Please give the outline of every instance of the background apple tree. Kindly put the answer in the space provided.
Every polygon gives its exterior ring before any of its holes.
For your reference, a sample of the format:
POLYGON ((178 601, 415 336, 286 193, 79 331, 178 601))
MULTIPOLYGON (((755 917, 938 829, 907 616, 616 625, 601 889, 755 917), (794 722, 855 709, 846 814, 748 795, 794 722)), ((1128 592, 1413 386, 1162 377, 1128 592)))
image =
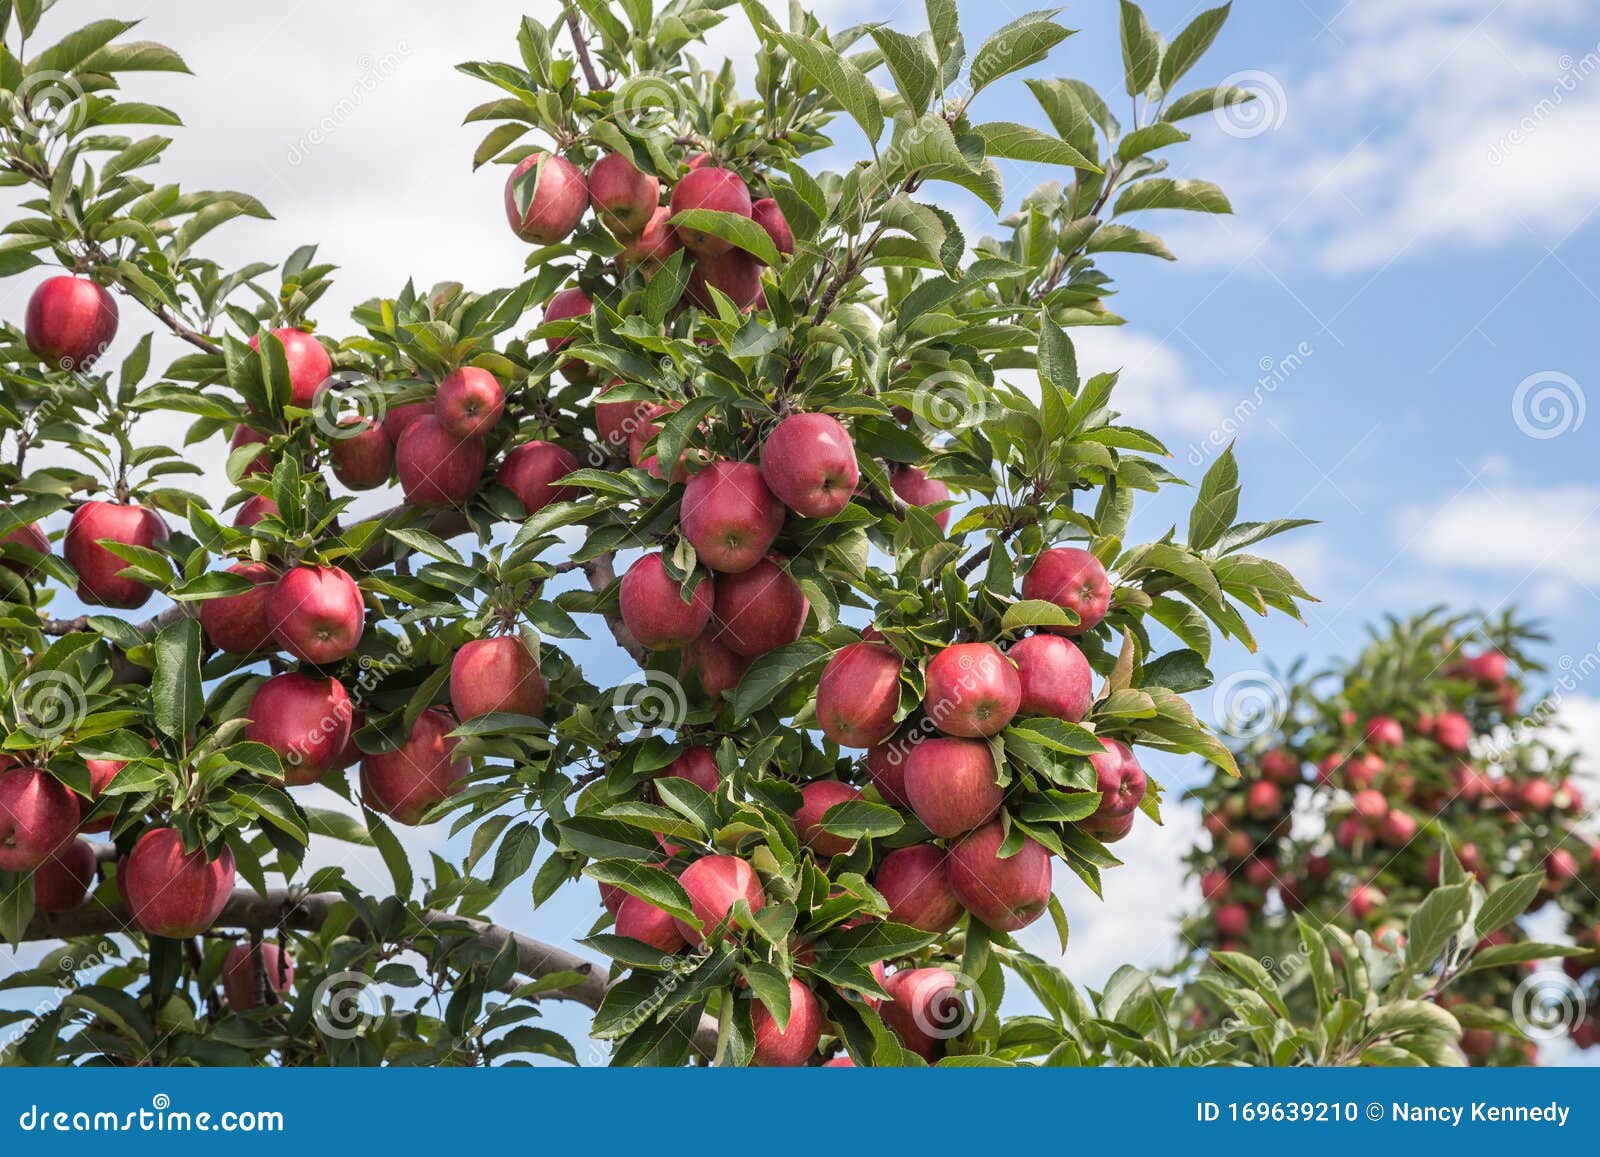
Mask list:
MULTIPOLYGON (((615 1063, 1164 1063, 1190 1045, 1134 1046, 1170 1018, 1171 996, 1137 973, 1087 997, 1011 934, 1046 915, 1068 936, 1051 884, 1095 890, 1133 824, 1159 821, 1161 792, 1137 752, 1198 753, 1233 775, 1235 757, 1191 711, 1216 637, 1253 647, 1246 614, 1294 613, 1307 592, 1255 547, 1296 523, 1241 520, 1237 463, 1224 453, 1198 483, 1186 527, 1130 542, 1135 498, 1179 485, 1161 443, 1117 412, 1117 372, 1080 371, 1069 329, 1115 323, 1106 255, 1172 256, 1143 223, 1160 210, 1229 211, 1215 185, 1162 175, 1185 121, 1248 96, 1183 83, 1227 15, 1207 10, 1166 43, 1131 3, 1121 7, 1129 125, 1073 78, 1027 81, 1050 131, 980 115, 989 84, 1045 62, 1069 34, 1050 11, 1025 15, 969 49, 952 0, 931 0, 918 36, 875 25, 831 34, 804 12, 742 7, 760 41, 749 92, 693 55, 728 3, 583 2, 518 27, 514 61, 462 65, 493 91, 466 119, 488 129, 472 161, 506 165, 507 244, 527 246, 526 278, 511 288, 401 287, 336 322, 314 316, 334 270, 311 248, 232 270, 204 257, 206 234, 264 206, 244 193, 184 190, 156 176, 174 113, 120 95, 133 72, 185 69, 177 55, 104 20, 40 47, 40 3, 0 3, 0 178, 24 194, 0 248, 0 273, 37 281, 25 320, 0 336, 4 462, 0 934, 59 945, 5 986, 60 991, 13 1022, 6 1058, 18 1063, 488 1063, 577 1053, 538 1021, 541 999, 586 1002, 615 1063), (497 897, 547 898, 589 880, 601 889, 588 960, 484 920, 497 897), (953 186, 1000 215, 1006 160, 1056 172, 983 236, 966 236, 941 200, 953 186), (375 846, 394 877, 390 895, 363 894, 339 868, 302 869, 312 836, 375 846), (219 510, 180 487, 195 447, 224 441, 235 498, 219 510), (619 685, 597 684, 581 663, 595 633, 608 632, 639 668, 619 685), (413 863, 393 825, 444 824, 468 852, 413 863), (101 355, 132 320, 188 347, 160 368, 148 332, 116 367, 101 355), (162 410, 192 418, 183 448, 142 439, 140 420, 162 410), (1047 1015, 1001 1017, 1008 979, 1023 981, 1047 1015), (832 173, 805 160, 834 142, 861 159, 832 173), (397 486, 390 509, 356 515, 354 493, 397 486), (90 613, 57 613, 71 591, 90 613)), ((1415 1055, 1450 1060, 1456 1022, 1409 1016, 1429 960, 1380 987, 1349 959, 1353 1040, 1416 1036, 1415 1055)), ((1215 1058, 1274 1063, 1289 1024, 1268 978, 1238 970, 1218 989, 1267 1004, 1275 1023, 1210 1037, 1215 1058)))

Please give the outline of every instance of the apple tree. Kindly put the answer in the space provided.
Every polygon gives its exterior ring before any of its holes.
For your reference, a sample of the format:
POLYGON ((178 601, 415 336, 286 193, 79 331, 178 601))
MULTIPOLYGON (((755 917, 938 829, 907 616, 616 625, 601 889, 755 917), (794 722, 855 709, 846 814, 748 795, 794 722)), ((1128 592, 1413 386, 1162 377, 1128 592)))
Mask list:
POLYGON ((1032 1058, 1000 1013, 1010 976, 1038 989, 1062 980, 1014 937, 1041 918, 1068 932, 1054 887, 1098 889, 1133 825, 1160 821, 1161 791, 1140 753, 1199 754, 1234 775, 1234 757, 1184 698, 1206 687, 1214 638, 1254 647, 1247 614, 1296 613, 1307 592, 1256 547, 1297 522, 1242 520, 1238 464, 1226 453, 1200 478, 1187 524, 1144 542, 1131 536, 1136 498, 1181 485, 1159 440, 1119 412, 1117 371, 1079 365, 1070 330, 1116 323, 1108 263, 1173 255, 1144 224, 1162 211, 1228 212, 1214 184, 1164 175, 1185 123, 1250 95, 1183 83, 1223 25, 1226 7, 1201 13, 1168 42, 1123 4, 1127 126, 1086 83, 1042 70, 1069 33, 1049 11, 1022 16, 969 49, 953 0, 929 0, 923 33, 872 25, 831 33, 805 12, 742 5, 759 44, 746 85, 695 55, 728 3, 581 0, 517 28, 513 60, 460 66, 487 86, 474 165, 505 165, 506 242, 528 254, 516 286, 404 285, 338 321, 316 316, 335 272, 313 246, 231 270, 204 256, 208 233, 266 208, 246 193, 183 189, 157 176, 174 112, 121 97, 133 73, 186 68, 179 56, 106 19, 41 45, 39 3, 0 3, 0 178, 22 198, 0 248, 0 273, 35 280, 25 319, 0 333, 4 561, 0 662, 0 934, 59 945, 9 985, 63 990, 17 1024, 6 1056, 25 1063, 493 1064, 539 1055, 574 1061, 574 1045, 539 1022, 542 999, 586 1002, 614 1064, 902 1064, 1032 1058), (599 884, 586 958, 488 921, 491 904, 516 897, 533 913, 560 890, 599 884), (393 880, 382 895, 306 855, 329 840, 375 848, 393 880), (181 485, 206 447, 237 491, 220 509, 181 485), (979 115, 1003 79, 1048 128, 979 115), (1001 172, 1014 161, 1056 176, 1008 206, 1001 172), (450 854, 410 855, 396 829, 441 824, 450 854), (140 433, 159 414, 188 422, 181 448, 140 433), (951 199, 979 206, 993 233, 964 233, 951 199), (829 145, 859 158, 832 172, 807 159, 829 145))

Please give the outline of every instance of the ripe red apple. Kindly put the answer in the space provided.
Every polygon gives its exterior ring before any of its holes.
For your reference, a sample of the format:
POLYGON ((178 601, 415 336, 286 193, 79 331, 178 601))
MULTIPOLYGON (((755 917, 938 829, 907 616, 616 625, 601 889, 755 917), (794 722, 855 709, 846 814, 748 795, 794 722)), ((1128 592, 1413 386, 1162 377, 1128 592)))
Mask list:
POLYGON ((761 297, 761 267, 757 259, 743 250, 732 249, 716 256, 700 255, 694 259, 686 290, 690 299, 707 311, 714 311, 717 305, 710 289, 714 288, 729 298, 740 311, 752 308, 761 297))
POLYGON ((118 329, 118 307, 108 291, 89 279, 68 275, 59 275, 47 279, 36 288, 28 301, 25 317, 25 337, 30 351, 53 367, 69 370, 89 368, 113 341, 118 329))
POLYGON ((705 746, 689 746, 658 774, 656 778, 675 777, 689 781, 708 793, 714 793, 720 785, 721 777, 712 749, 705 746))
POLYGON ((1204 899, 1209 902, 1224 900, 1228 895, 1230 888, 1229 874, 1221 869, 1212 869, 1204 873, 1200 879, 1200 890, 1204 899))
POLYGON ((268 517, 280 517, 280 510, 275 501, 264 495, 253 495, 239 506, 234 518, 234 526, 238 528, 248 528, 256 525, 268 517))
POLYGON ((1002 730, 1016 714, 1021 700, 1021 680, 1015 664, 991 643, 976 642, 952 644, 938 653, 927 663, 923 711, 943 733, 963 737, 981 737, 995 734, 1002 730))
POLYGON ((1417 821, 1408 813, 1397 810, 1389 810, 1379 822, 1377 829, 1378 838, 1390 847, 1399 848, 1404 847, 1416 836, 1418 829, 1417 821))
POLYGON ((1472 726, 1466 717, 1457 712, 1443 712, 1436 717, 1433 734, 1435 741, 1446 750, 1455 753, 1464 753, 1468 748, 1472 733, 1472 726))
POLYGON ((856 788, 835 780, 816 780, 801 787, 802 805, 794 815, 794 823, 802 841, 820 857, 829 857, 846 854, 855 847, 856 840, 829 833, 821 825, 827 811, 838 804, 860 800, 860 792, 856 788))
POLYGON ((1293 787, 1301 781, 1301 761, 1295 754, 1285 748, 1275 748, 1264 753, 1260 760, 1260 768, 1263 778, 1284 787, 1293 787))
POLYGON ((915 816, 936 836, 952 839, 995 819, 1004 797, 997 780, 997 769, 988 743, 982 740, 940 737, 925 740, 910 751, 905 764, 905 792, 915 816))
POLYGON ((182 834, 171 828, 158 828, 143 833, 118 875, 120 888, 136 922, 147 934, 175 939, 193 937, 212 927, 229 899, 235 880, 235 864, 232 851, 225 844, 216 859, 208 861, 203 847, 185 853, 182 834))
POLYGON ((686 539, 693 545, 701 562, 716 572, 737 573, 753 568, 766 556, 782 528, 786 509, 763 483, 758 467, 748 462, 716 460, 689 479, 680 504, 680 524, 686 539))
MULTIPOLYGON (((82 812, 86 814, 94 809, 112 781, 127 765, 126 761, 87 758, 85 762, 90 776, 90 793, 81 805, 82 812)), ((94 819, 86 819, 79 824, 79 831, 86 833, 92 833, 109 831, 115 819, 115 810, 110 814, 94 819)), ((151 748, 157 747, 155 741, 151 739, 151 748)))
POLYGON ((1357 920, 1364 921, 1375 911, 1383 906, 1386 901, 1385 895, 1376 886, 1369 885, 1357 885, 1350 893, 1348 900, 1348 907, 1357 920))
POLYGON ((1093 629, 1104 619, 1111 602, 1111 586, 1104 565, 1090 551, 1071 547, 1057 547, 1042 552, 1024 576, 1021 590, 1023 598, 1045 600, 1077 613, 1081 621, 1076 626, 1051 628, 1055 633, 1078 635, 1093 629))
POLYGON ((904 791, 905 758, 918 739, 909 737, 875 746, 867 752, 866 765, 874 786, 887 804, 899 807, 910 807, 904 791))
MULTIPOLYGON (((35 523, 25 523, 0 537, 0 553, 12 553, 5 548, 16 546, 43 555, 50 554, 50 545, 47 536, 35 523)), ((24 561, 19 553, 15 553, 0 564, 24 577, 33 570, 32 560, 24 561)), ((6 504, 0 504, 0 511, 7 510, 6 504)))
POLYGON ((782 567, 764 558, 749 570, 721 576, 716 583, 713 610, 713 638, 737 654, 752 658, 796 641, 802 633, 809 611, 809 603, 797 582, 782 567))
POLYGON ((968 1023, 968 1015, 960 997, 955 976, 943 968, 901 969, 887 976, 882 985, 892 998, 881 1006, 880 1012, 884 1021, 897 1035, 905 1047, 931 1063, 936 1059, 943 1041, 957 1034, 968 1023))
POLYGON ((1400 746, 1404 740, 1404 731, 1398 721, 1386 716, 1377 716, 1368 720, 1364 732, 1366 741, 1376 748, 1390 749, 1400 746))
MULTIPOLYGON (((229 443, 230 453, 246 445, 267 445, 270 436, 241 423, 234 427, 229 443)), ((263 450, 245 466, 242 472, 243 476, 270 474, 274 468, 271 456, 267 451, 263 450)))
POLYGON ((568 451, 553 443, 535 440, 519 445, 507 453, 497 474, 497 480, 516 495, 529 516, 553 502, 571 500, 580 493, 574 488, 556 485, 557 481, 579 468, 578 460, 568 451))
POLYGON ((428 414, 409 425, 396 445, 396 467, 403 492, 410 503, 420 507, 463 506, 477 490, 486 460, 486 446, 481 438, 459 439, 448 433, 436 416, 428 414))
POLYGON ((1517 789, 1517 801, 1524 809, 1534 812, 1548 812, 1553 805, 1555 798, 1555 789, 1548 780, 1535 778, 1524 781, 1517 789))
POLYGON ((1019 714, 1047 716, 1078 723, 1086 716, 1093 701, 1093 672, 1083 654, 1070 640, 1054 634, 1040 633, 1023 638, 1011 646, 1007 654, 1017 668, 1020 682, 1019 714))
POLYGON ((594 405, 596 430, 603 445, 612 450, 619 450, 627 447, 635 430, 647 423, 656 403, 646 400, 605 402, 597 399, 625 383, 617 377, 600 388, 594 405))
POLYGON ((645 228, 660 205, 660 183, 657 177, 642 172, 624 155, 609 152, 591 167, 588 177, 590 203, 606 227, 620 240, 634 237, 645 228))
POLYGON ((804 1065, 817 1051, 824 1025, 824 1019, 820 1003, 810 989, 797 979, 791 978, 789 982, 789 1016, 785 1027, 780 1029, 772 1015, 760 1001, 753 1001, 750 1008, 754 1047, 751 1065, 758 1067, 796 1067, 804 1065))
POLYGON ((1319 882, 1327 879, 1331 873, 1332 869, 1331 861, 1326 855, 1314 854, 1307 857, 1306 862, 1307 875, 1311 879, 1319 882))
POLYGON ((749 863, 733 855, 709 855, 694 861, 680 875, 679 882, 689 898, 694 916, 701 926, 698 930, 680 919, 677 923, 680 932, 689 944, 699 946, 732 912, 737 901, 743 898, 753 913, 765 906, 766 898, 761 883, 749 863))
POLYGON ((336 662, 355 652, 363 635, 365 609, 361 590, 349 574, 338 567, 301 565, 286 572, 272 589, 267 599, 267 615, 278 643, 297 658, 319 665, 336 662))
POLYGON ((33 872, 36 911, 48 913, 65 911, 80 905, 95 881, 97 861, 94 846, 84 839, 72 840, 37 866, 33 872))
POLYGON ((1251 857, 1255 848, 1255 840, 1245 831, 1233 831, 1228 834, 1223 844, 1224 855, 1230 860, 1245 861, 1251 857))
POLYGON ((819 678, 815 702, 815 711, 819 727, 827 738, 843 747, 869 748, 881 743, 893 732, 900 698, 901 657, 890 645, 878 642, 861 642, 847 645, 832 657, 819 678))
POLYGON ((972 832, 951 846, 946 860, 950 885, 966 910, 989 927, 1001 931, 1015 931, 1032 923, 1046 912, 1051 893, 1051 861, 1049 852, 1032 838, 1024 837, 1021 849, 1006 859, 997 855, 1005 838, 1003 826, 996 821, 972 832))
POLYGON ((808 518, 831 518, 847 505, 859 482, 859 471, 852 439, 843 425, 831 415, 819 413, 796 413, 784 419, 768 435, 761 448, 760 475, 775 496, 796 513, 808 518))
POLYGON ((753 202, 751 208, 751 217, 768 235, 780 254, 787 256, 794 253, 794 239, 792 231, 778 203, 773 198, 762 198, 753 202))
POLYGON ((1274 783, 1263 780, 1248 785, 1247 794, 1247 810, 1252 819, 1263 822, 1276 819, 1282 815, 1284 800, 1282 790, 1274 783))
POLYGON ((266 650, 273 641, 274 633, 268 614, 268 600, 278 576, 270 566, 255 562, 239 562, 227 568, 227 573, 235 574, 254 584, 250 590, 239 594, 204 600, 199 605, 199 617, 205 636, 216 649, 233 654, 253 654, 266 650))
POLYGON ((1465 672, 1470 679, 1487 686, 1503 684, 1507 679, 1509 671, 1509 661, 1502 652, 1495 650, 1487 650, 1465 660, 1465 672))
POLYGON ((1271 856, 1252 856, 1244 863, 1244 875, 1247 882, 1257 888, 1264 889, 1271 885, 1276 878, 1277 868, 1276 862, 1271 856))
POLYGON ((433 413, 434 403, 432 399, 403 404, 390 409, 383 419, 383 428, 391 443, 397 446, 402 435, 409 426, 423 417, 433 413))
POLYGON ((283 764, 287 785, 311 784, 345 765, 345 752, 353 730, 352 706, 346 689, 338 680, 302 672, 287 672, 270 677, 257 687, 246 713, 250 722, 244 734, 245 740, 261 743, 277 752, 283 764))
POLYGON ((1101 738, 1104 753, 1088 756, 1097 776, 1097 789, 1101 794, 1101 801, 1094 816, 1100 818, 1130 816, 1138 807, 1145 795, 1148 785, 1147 777, 1131 748, 1121 741, 1101 738))
MULTIPOLYGON (((295 328, 285 327, 271 332, 282 343, 288 368, 291 388, 290 404, 304 408, 311 404, 318 390, 332 373, 332 362, 326 350, 314 336, 295 328)), ((260 350, 260 337, 259 333, 250 339, 251 348, 260 350)))
POLYGON ((624 893, 615 915, 615 933, 648 945, 665 954, 675 954, 686 945, 674 918, 664 910, 638 897, 624 893))
POLYGON ((873 885, 889 905, 888 919, 926 932, 943 933, 955 925, 964 910, 948 878, 945 851, 931 844, 919 844, 896 849, 883 858, 873 878, 873 885))
POLYGON ((430 708, 420 715, 404 745, 391 752, 365 755, 362 760, 360 774, 362 797, 369 807, 386 814, 403 824, 418 825, 431 808, 447 799, 459 789, 459 781, 470 772, 470 761, 454 759, 454 751, 459 741, 448 736, 456 725, 449 715, 437 708, 430 708))
POLYGON ((509 225, 520 239, 541 245, 551 245, 562 241, 575 229, 588 205, 589 193, 584 175, 578 167, 562 156, 536 151, 517 164, 508 178, 504 193, 504 203, 509 225), (525 198, 526 210, 519 210, 517 193, 520 187, 526 193, 525 175, 537 167, 537 175, 526 180, 534 183, 531 196, 525 198))
POLYGON ((696 584, 689 602, 683 600, 680 583, 667 572, 663 556, 658 553, 641 556, 626 572, 619 587, 619 607, 624 624, 642 646, 651 650, 667 650, 683 646, 697 638, 706 628, 713 612, 715 588, 709 577, 696 584))
POLYGON ((484 437, 493 429, 504 411, 505 391, 491 372, 475 366, 463 366, 447 374, 439 384, 434 405, 434 413, 444 430, 457 439, 484 437))
MULTIPOLYGON (((580 288, 571 287, 562 290, 553 295, 545 308, 542 323, 547 324, 587 316, 592 312, 593 302, 580 288)), ((578 361, 568 363, 562 370, 570 380, 581 381, 587 377, 588 369, 586 362, 578 361)), ((572 335, 546 338, 547 349, 553 353, 563 349, 575 339, 572 335)))
POLYGON ((80 816, 79 805, 73 791, 43 769, 17 766, 0 773, 0 870, 14 872, 31 870, 63 850, 76 834, 80 816))
POLYGON ((83 602, 131 610, 143 605, 151 595, 152 588, 136 579, 117 577, 129 564, 98 543, 102 539, 121 544, 156 549, 166 542, 169 528, 155 511, 137 505, 90 501, 79 506, 72 515, 63 542, 63 554, 78 576, 77 595, 83 602))
POLYGON ((676 232, 669 223, 673 211, 664 206, 655 210, 638 234, 626 240, 617 260, 623 272, 638 266, 646 278, 651 277, 670 256, 682 247, 676 232))
POLYGON ((737 686, 752 662, 750 658, 736 654, 708 634, 703 634, 682 647, 680 662, 680 678, 696 680, 704 694, 715 699, 737 686))
POLYGON ((452 659, 450 679, 451 704, 456 717, 463 722, 489 713, 507 713, 538 718, 542 713, 547 699, 548 683, 541 673, 536 658, 519 635, 505 635, 473 640, 463 645, 452 659))
POLYGON ((1366 788, 1355 793, 1352 803, 1354 814, 1369 823, 1375 823, 1383 818, 1389 810, 1387 798, 1377 789, 1366 788))
POLYGON ((1559 890, 1578 875, 1579 863, 1574 854, 1566 848, 1559 847, 1552 850, 1547 856, 1544 864, 1547 881, 1551 890, 1559 890))
POLYGON ((1242 938, 1248 933, 1251 919, 1249 910, 1237 903, 1230 903, 1218 907, 1213 914, 1213 921, 1220 935, 1233 938, 1242 938))
MULTIPOLYGON (((694 209, 703 209, 730 213, 749 218, 752 214, 752 204, 747 184, 736 172, 712 166, 691 169, 675 186, 670 197, 670 209, 673 216, 694 209)), ((715 257, 729 252, 732 243, 701 230, 679 227, 676 231, 681 244, 697 257, 715 257)))
MULTIPOLYGON (((948 502, 951 497, 950 489, 944 482, 929 478, 920 468, 912 466, 899 466, 892 470, 890 477, 891 489, 894 494, 910 505, 926 507, 948 502)), ((951 509, 947 508, 934 513, 932 517, 941 530, 948 530, 951 509)))
MULTIPOLYGON (((224 958, 221 975, 225 1001, 232 1013, 244 1013, 261 1005, 260 986, 257 979, 256 954, 248 941, 233 946, 224 958)), ((277 944, 264 940, 259 944, 260 972, 269 991, 281 995, 291 987, 295 973, 292 957, 281 952, 277 944)))
POLYGON ((348 489, 360 491, 373 489, 388 483, 394 470, 394 448, 383 424, 354 415, 346 415, 339 423, 341 428, 354 429, 356 432, 329 439, 328 446, 330 463, 335 477, 348 489))

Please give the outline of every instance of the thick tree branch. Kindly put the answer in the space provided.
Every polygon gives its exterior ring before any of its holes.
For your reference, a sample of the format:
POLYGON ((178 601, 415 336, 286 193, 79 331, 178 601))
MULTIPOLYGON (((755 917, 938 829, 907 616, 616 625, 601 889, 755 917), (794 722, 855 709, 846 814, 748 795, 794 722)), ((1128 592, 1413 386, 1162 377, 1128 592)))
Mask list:
POLYGON ((604 87, 596 71, 590 55, 587 40, 583 33, 577 12, 570 2, 564 5, 567 28, 574 46, 578 61, 591 91, 598 90, 604 87))
MULTIPOLYGON (((480 920, 432 910, 421 913, 420 922, 440 934, 465 932, 481 944, 498 951, 511 943, 518 957, 518 973, 533 979, 569 972, 579 974, 581 980, 545 995, 598 1009, 608 989, 606 967, 559 948, 480 920)), ((280 928, 302 931, 318 931, 344 897, 337 893, 302 894, 277 888, 263 895, 247 889, 235 890, 215 926, 263 932, 280 928)), ((49 941, 126 932, 134 922, 125 905, 110 906, 87 905, 61 913, 36 915, 22 938, 27 941, 49 941)), ((703 1017, 694 1037, 694 1050, 708 1058, 714 1054, 717 1041, 716 1021, 703 1017)), ((359 921, 350 927, 347 934, 358 937, 366 934, 359 921)))

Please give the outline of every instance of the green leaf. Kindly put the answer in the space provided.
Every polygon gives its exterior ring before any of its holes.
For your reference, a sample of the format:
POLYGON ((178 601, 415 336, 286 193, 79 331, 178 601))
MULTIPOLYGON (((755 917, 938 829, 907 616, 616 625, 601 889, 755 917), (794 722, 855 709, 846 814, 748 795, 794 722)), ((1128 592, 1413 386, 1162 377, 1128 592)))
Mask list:
POLYGON ((870 33, 880 50, 898 90, 914 116, 919 117, 925 112, 940 77, 937 63, 930 55, 925 42, 882 25, 871 28, 870 33))
POLYGON ((842 57, 836 50, 817 39, 774 29, 761 29, 762 34, 774 40, 809 74, 820 89, 839 103, 861 128, 874 148, 882 134, 884 119, 878 93, 870 80, 857 66, 842 57))
POLYGON ((1125 252, 1143 254, 1171 261, 1176 259, 1163 240, 1155 234, 1129 226, 1115 223, 1106 223, 1099 226, 1084 245, 1085 253, 1106 252, 1125 252))
POLYGON ((986 152, 991 156, 1049 165, 1058 165, 1098 173, 1101 169, 1070 144, 1029 126, 1010 122, 989 122, 977 126, 975 131, 983 138, 986 152))
POLYGON ((1203 479, 1194 505, 1191 511, 1188 536, 1190 546, 1197 550, 1205 550, 1213 546, 1231 526, 1237 514, 1240 492, 1239 472, 1231 443, 1208 470, 1203 479))
POLYGON ((826 832, 848 839, 874 838, 892 835, 905 825, 900 813, 893 808, 863 800, 849 800, 829 807, 821 820, 821 826, 826 832))
POLYGON ((1471 901, 1471 883, 1435 888, 1417 907, 1407 922, 1406 945, 1407 962, 1414 973, 1429 969, 1450 938, 1461 932, 1469 918, 1471 901))
POLYGON ((768 704, 804 670, 823 661, 830 654, 827 648, 815 642, 800 641, 766 653, 752 664, 732 693, 730 708, 733 718, 744 719, 768 704))
POLYGON ((734 213, 703 209, 687 210, 674 215, 668 223, 680 230, 686 229, 706 233, 725 241, 749 253, 764 264, 771 266, 779 264, 780 256, 771 238, 763 228, 749 217, 734 213))
POLYGON ((1258 93, 1240 86, 1222 85, 1187 94, 1170 104, 1163 112, 1161 121, 1173 122, 1194 116, 1213 112, 1226 107, 1258 99, 1258 93))
POLYGON ((1002 77, 1044 60, 1052 48, 1071 34, 1071 30, 1054 23, 1053 18, 1061 8, 1031 12, 999 28, 984 41, 974 55, 969 72, 971 91, 975 94, 1002 77))
POLYGON ((1125 76, 1125 88, 1128 96, 1137 96, 1145 91, 1156 76, 1160 53, 1159 41, 1140 7, 1129 0, 1121 0, 1120 34, 1125 76))
POLYGON ((151 697, 155 724, 164 735, 181 741, 192 732, 200 720, 203 709, 201 666, 201 632, 198 620, 186 618, 167 625, 158 635, 155 644, 156 665, 151 684, 151 697))
POLYGON ((1230 11, 1231 2, 1219 7, 1203 11, 1173 38, 1162 58, 1159 71, 1160 85, 1163 91, 1170 92, 1173 86, 1193 65, 1213 43, 1230 11))
POLYGON ((1545 880, 1543 871, 1535 871, 1512 878, 1489 892, 1475 918, 1474 929, 1477 938, 1482 939, 1503 928, 1522 915, 1537 896, 1545 880))
POLYGON ((1118 198, 1113 211, 1115 216, 1138 211, 1156 209, 1175 209, 1211 213, 1230 214, 1233 208, 1225 195, 1214 183, 1200 180, 1186 179, 1149 178, 1129 186, 1118 198))

